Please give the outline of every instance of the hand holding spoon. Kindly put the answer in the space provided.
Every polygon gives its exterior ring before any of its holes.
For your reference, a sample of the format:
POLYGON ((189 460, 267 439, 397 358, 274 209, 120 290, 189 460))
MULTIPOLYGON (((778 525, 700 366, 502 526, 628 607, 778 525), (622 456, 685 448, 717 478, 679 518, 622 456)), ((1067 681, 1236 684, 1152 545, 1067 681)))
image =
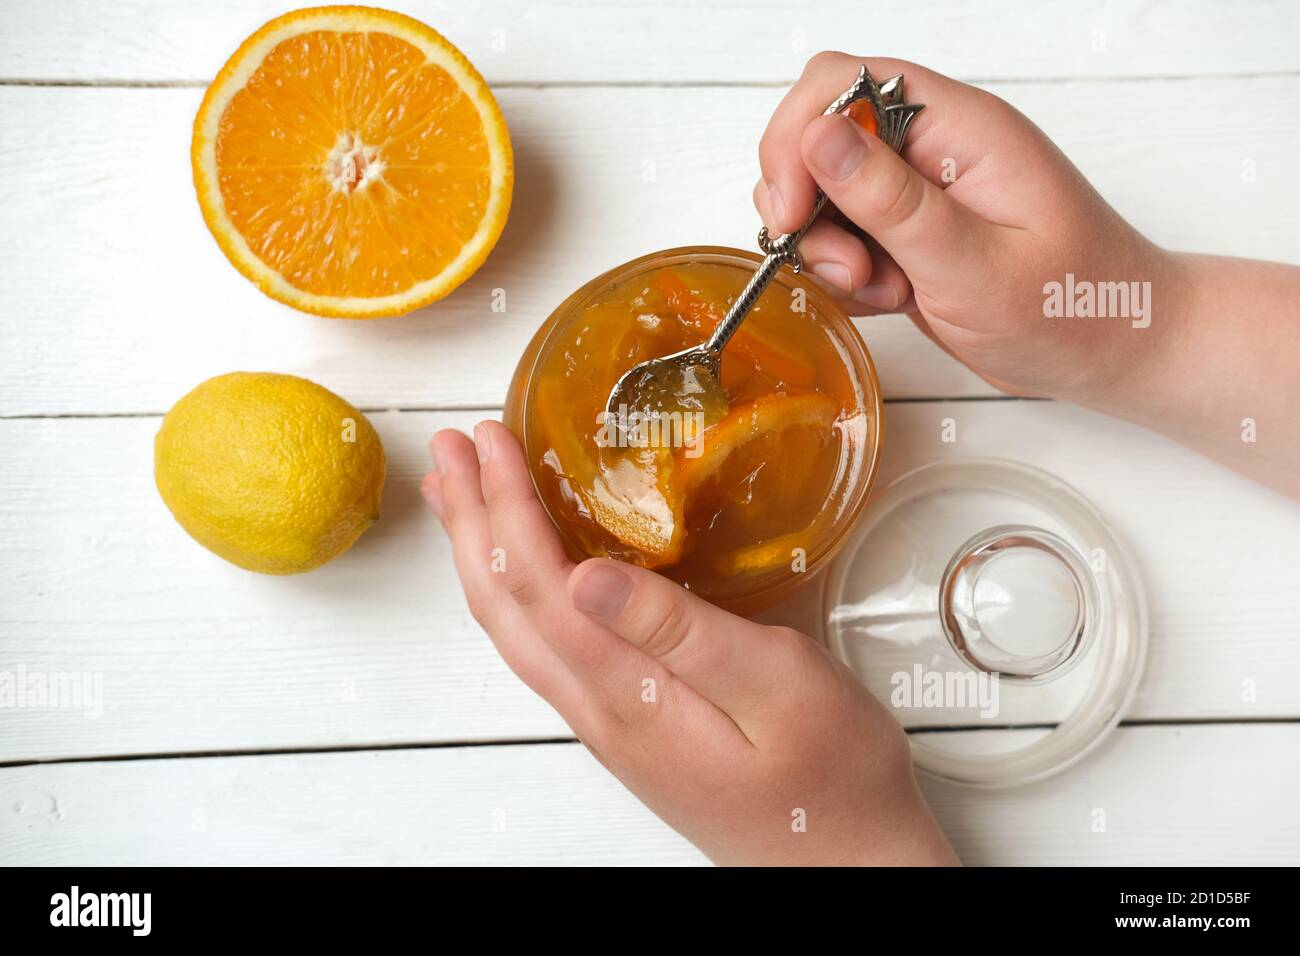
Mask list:
MULTIPOLYGON (((811 214, 798 230, 771 240, 765 227, 759 232, 758 243, 766 257, 707 340, 701 345, 640 363, 621 376, 612 389, 606 405, 606 420, 618 421, 625 428, 630 414, 661 413, 686 406, 705 411, 706 421, 719 411, 725 415, 727 400, 719 383, 722 351, 781 268, 788 263, 797 275, 803 266, 796 247, 828 201, 825 195, 818 189, 811 214)), ((877 86, 864 63, 854 83, 825 111, 825 115, 844 112, 896 151, 900 150, 910 122, 924 105, 905 103, 903 92, 903 78, 900 74, 877 86)))

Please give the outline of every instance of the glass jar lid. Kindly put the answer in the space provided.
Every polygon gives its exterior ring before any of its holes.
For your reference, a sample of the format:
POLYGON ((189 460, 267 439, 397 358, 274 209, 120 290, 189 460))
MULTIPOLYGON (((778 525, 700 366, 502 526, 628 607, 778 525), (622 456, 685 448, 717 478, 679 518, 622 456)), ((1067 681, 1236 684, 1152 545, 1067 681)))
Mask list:
POLYGON ((1146 653, 1146 601, 1134 560, 1088 501, 1078 491, 1046 472, 1012 462, 976 459, 929 464, 903 475, 870 502, 854 534, 830 570, 823 591, 822 620, 825 643, 897 717, 909 733, 917 768, 933 776, 977 786, 1004 788, 1040 780, 1067 767, 1097 745, 1118 722, 1140 679, 1146 653))

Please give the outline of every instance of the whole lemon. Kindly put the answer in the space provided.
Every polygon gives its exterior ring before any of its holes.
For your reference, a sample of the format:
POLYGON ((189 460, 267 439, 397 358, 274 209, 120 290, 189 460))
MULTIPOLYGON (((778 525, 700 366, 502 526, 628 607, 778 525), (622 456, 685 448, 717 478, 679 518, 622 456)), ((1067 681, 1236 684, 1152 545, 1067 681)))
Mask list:
POLYGON ((162 498, 180 525, 198 542, 221 557, 245 569, 272 574, 291 574, 314 569, 346 551, 378 517, 387 461, 380 440, 369 421, 350 404, 328 390, 306 379, 285 374, 236 372, 208 379, 179 400, 164 418, 155 440, 155 480, 162 498))

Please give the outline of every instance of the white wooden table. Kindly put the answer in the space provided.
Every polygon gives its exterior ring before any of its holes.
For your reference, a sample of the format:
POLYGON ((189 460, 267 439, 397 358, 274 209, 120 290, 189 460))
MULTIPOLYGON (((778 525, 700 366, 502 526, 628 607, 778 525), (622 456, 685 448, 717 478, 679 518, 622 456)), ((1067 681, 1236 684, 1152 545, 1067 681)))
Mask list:
MULTIPOLYGON (((514 210, 500 245, 480 273, 449 299, 410 318, 377 322, 325 321, 268 301, 229 266, 202 224, 189 177, 189 128, 206 83, 246 34, 286 7, 284 0, 0 2, 0 674, 76 672, 102 676, 102 714, 71 707, 0 708, 0 863, 697 863, 703 858, 608 778, 550 710, 507 671, 465 610, 444 537, 417 494, 431 432, 497 413, 516 356, 550 309, 591 274, 652 249, 687 243, 753 244, 757 139, 771 110, 809 55, 824 47, 905 57, 993 89, 1036 120, 1122 212, 1157 241, 1176 247, 1299 262, 1300 16, 1292 3, 1151 2, 823 3, 816 12, 773 0, 591 3, 527 0, 396 3, 457 42, 494 86, 509 122, 519 165, 514 210), (169 404, 208 376, 237 369, 294 372, 322 383, 366 410, 391 458, 382 519, 345 557, 312 574, 286 579, 248 575, 202 550, 175 525, 152 485, 152 438, 169 404), (490 312, 492 289, 506 289, 508 312, 490 312)), ((860 322, 884 379, 889 444, 882 480, 938 457, 1000 455, 1052 469, 1091 497, 1134 548, 1149 586, 1152 624, 1148 673, 1124 724, 1102 750, 1063 777, 1023 790, 990 794, 931 784, 926 789, 960 853, 969 863, 1300 863, 1300 507, 1141 430, 1055 403, 1004 400, 929 344, 902 316, 860 322), (940 420, 957 421, 959 442, 940 442, 940 420)))

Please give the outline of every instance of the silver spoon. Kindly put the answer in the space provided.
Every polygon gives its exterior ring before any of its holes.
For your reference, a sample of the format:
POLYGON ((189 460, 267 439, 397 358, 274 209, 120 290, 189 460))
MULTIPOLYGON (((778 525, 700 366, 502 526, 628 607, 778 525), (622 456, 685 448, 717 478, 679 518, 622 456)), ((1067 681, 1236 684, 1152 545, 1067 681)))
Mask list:
MULTIPOLYGON (((606 405, 606 421, 616 421, 626 430, 629 413, 660 412, 659 402, 646 401, 650 395, 684 395, 694 403, 706 404, 709 391, 721 396, 720 375, 721 353, 782 266, 789 264, 797 275, 803 266, 796 246, 827 203, 827 197, 818 189, 811 214, 797 231, 771 239, 765 226, 758 234, 758 245, 766 257, 707 340, 701 345, 637 364, 621 376, 612 389, 606 405)), ((924 106, 905 103, 901 73, 878 86, 863 63, 855 83, 826 109, 824 116, 845 111, 853 102, 866 101, 873 109, 877 136, 896 152, 900 150, 910 123, 924 106)))

